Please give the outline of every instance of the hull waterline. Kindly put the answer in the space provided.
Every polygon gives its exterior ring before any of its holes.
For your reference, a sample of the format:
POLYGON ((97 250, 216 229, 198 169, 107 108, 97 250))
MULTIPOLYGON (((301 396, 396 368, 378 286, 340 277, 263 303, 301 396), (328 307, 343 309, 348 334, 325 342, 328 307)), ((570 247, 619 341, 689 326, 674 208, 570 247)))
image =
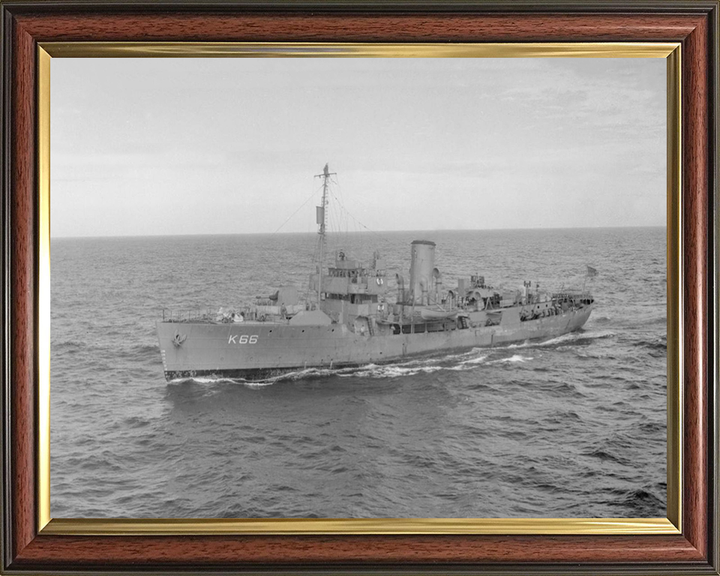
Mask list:
POLYGON ((263 381, 287 374, 309 369, 336 369, 356 367, 369 364, 383 364, 438 352, 460 351, 475 348, 487 348, 532 340, 548 339, 578 330, 585 324, 591 313, 593 306, 588 306, 584 309, 521 323, 511 327, 496 326, 459 329, 438 332, 380 335, 362 335, 351 332, 345 325, 311 326, 298 327, 264 322, 231 324, 216 324, 185 322, 158 322, 157 329, 166 380, 205 376, 253 381, 263 381))

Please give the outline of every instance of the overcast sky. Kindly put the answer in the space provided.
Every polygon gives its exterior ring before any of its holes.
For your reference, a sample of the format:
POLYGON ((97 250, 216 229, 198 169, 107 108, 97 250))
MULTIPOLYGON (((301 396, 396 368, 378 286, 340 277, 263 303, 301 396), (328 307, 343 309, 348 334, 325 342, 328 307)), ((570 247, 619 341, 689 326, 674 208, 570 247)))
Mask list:
POLYGON ((314 179, 327 161, 338 175, 331 202, 344 205, 348 229, 405 230, 633 226, 664 226, 666 205, 666 62, 662 59, 361 59, 350 58, 82 59, 55 58, 51 65, 51 224, 53 237, 188 234, 218 234, 316 231, 314 205, 320 201, 320 180, 314 179))

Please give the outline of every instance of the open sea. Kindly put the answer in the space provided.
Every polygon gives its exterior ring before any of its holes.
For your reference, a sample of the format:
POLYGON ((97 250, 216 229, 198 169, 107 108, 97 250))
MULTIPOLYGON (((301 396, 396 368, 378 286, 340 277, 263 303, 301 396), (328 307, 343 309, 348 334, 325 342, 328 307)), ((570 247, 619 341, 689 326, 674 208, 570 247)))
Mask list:
POLYGON ((273 292, 281 284, 306 287, 318 234, 300 234, 52 239, 51 447, 51 512, 53 517, 126 517, 130 518, 391 517, 666 517, 666 228, 583 229, 358 233, 340 237, 346 252, 368 260, 378 248, 392 269, 409 278, 410 241, 421 238, 437 242, 436 261, 447 289, 456 286, 457 279, 479 273, 494 287, 520 288, 526 279, 548 290, 586 285, 593 293, 597 307, 582 331, 547 340, 436 356, 381 366, 370 365, 351 370, 311 370, 262 385, 207 379, 165 382, 154 326, 165 307, 176 312, 237 307, 273 292), (598 269, 598 276, 585 280, 586 264, 598 269))

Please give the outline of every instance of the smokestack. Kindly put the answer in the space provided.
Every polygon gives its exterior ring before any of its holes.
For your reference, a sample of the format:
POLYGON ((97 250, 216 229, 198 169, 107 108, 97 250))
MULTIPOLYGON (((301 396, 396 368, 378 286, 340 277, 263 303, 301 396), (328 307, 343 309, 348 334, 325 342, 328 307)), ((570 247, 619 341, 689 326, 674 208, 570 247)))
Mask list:
POLYGON ((429 304, 429 291, 434 288, 433 276, 435 243, 430 241, 422 240, 412 241, 411 248, 410 287, 410 299, 412 304, 420 305, 429 304))

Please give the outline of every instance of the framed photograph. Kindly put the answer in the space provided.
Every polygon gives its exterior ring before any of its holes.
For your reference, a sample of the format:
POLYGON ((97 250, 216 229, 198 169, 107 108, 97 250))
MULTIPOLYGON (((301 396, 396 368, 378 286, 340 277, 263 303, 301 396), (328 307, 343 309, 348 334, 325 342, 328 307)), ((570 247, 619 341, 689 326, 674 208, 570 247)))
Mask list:
POLYGON ((717 444, 717 2, 512 4, 492 3, 397 3, 13 2, 2 2, 3 250, 3 567, 6 573, 144 571, 289 572, 530 572, 718 574, 717 444))

